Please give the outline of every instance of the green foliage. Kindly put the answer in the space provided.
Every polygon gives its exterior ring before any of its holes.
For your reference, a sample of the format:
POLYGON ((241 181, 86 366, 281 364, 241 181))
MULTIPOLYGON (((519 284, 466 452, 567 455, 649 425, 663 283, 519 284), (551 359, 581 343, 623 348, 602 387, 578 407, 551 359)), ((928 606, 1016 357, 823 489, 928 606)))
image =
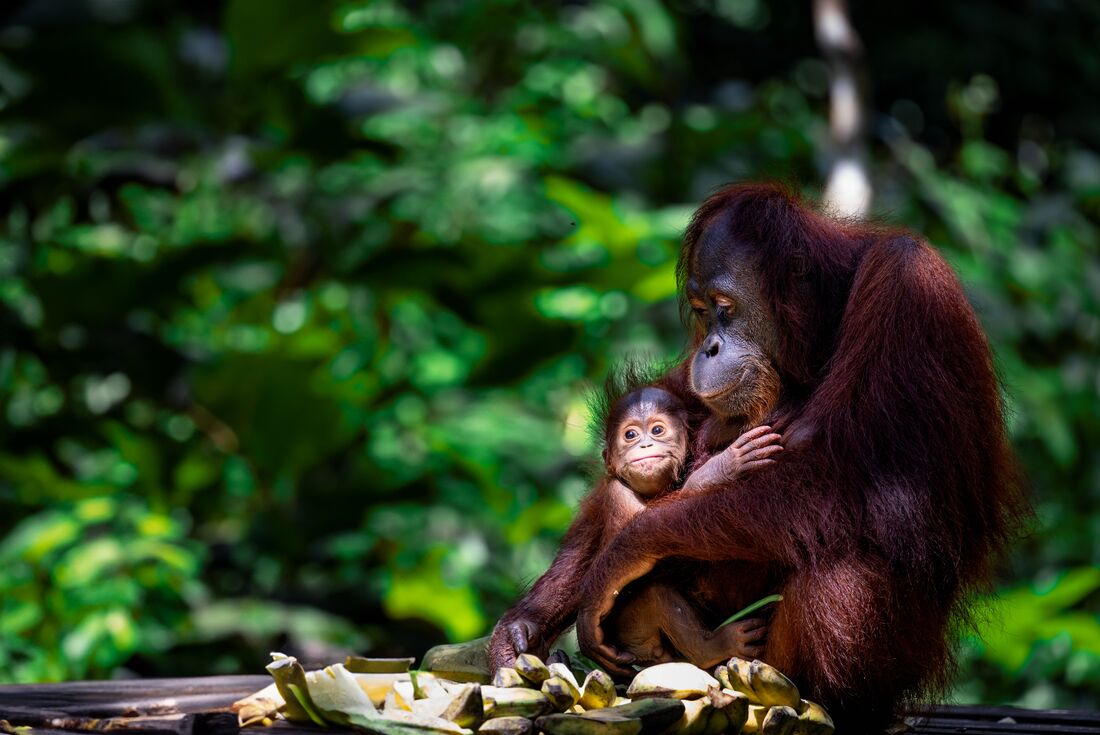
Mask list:
MULTIPOLYGON (((182 3, 88 4, 85 14, 55 27, 30 16, 0 35, 0 409, 0 680, 26 681, 113 675, 255 671, 273 647, 328 661, 348 651, 411 656, 437 642, 483 635, 524 585, 544 570, 590 479, 585 391, 615 361, 633 353, 669 359, 683 348, 673 275, 679 235, 693 206, 715 185, 737 178, 780 176, 819 191, 827 163, 827 84, 815 49, 800 44, 810 6, 603 0, 573 4, 508 2, 329 2, 233 0, 210 12, 182 3)), ((871 161, 879 214, 923 233, 953 261, 982 317, 1005 378, 1013 436, 1038 498, 1040 517, 977 636, 966 639, 960 697, 1064 704, 1100 702, 1100 643, 1095 616, 1100 458, 1100 388, 1100 158, 1085 142, 1044 134, 1035 109, 1013 110, 999 78, 947 71, 922 109, 949 126, 922 136, 912 100, 874 118, 871 161), (1007 136, 994 122, 1011 113, 1025 122, 1007 136)), ((868 50, 892 48, 894 27, 867 17, 868 50)), ((884 88, 900 62, 872 54, 870 72, 884 88)))

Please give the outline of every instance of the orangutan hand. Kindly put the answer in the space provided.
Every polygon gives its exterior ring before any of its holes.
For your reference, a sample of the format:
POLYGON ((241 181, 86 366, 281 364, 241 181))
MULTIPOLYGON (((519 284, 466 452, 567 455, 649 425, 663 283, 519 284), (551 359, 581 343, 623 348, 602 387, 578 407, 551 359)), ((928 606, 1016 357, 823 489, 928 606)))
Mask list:
MULTIPOLYGON (((580 651, 614 674, 625 676, 635 673, 628 667, 636 661, 634 655, 613 646, 605 639, 602 622, 612 610, 620 592, 629 584, 651 571, 656 563, 656 559, 637 559, 592 577, 577 616, 576 629, 580 651)), ((602 562, 607 561, 602 557, 593 564, 597 569, 602 562)))
POLYGON ((494 673, 502 666, 513 666, 517 655, 529 652, 544 658, 549 645, 544 627, 532 618, 521 614, 508 613, 498 623, 493 632, 489 646, 488 653, 490 672, 494 673))

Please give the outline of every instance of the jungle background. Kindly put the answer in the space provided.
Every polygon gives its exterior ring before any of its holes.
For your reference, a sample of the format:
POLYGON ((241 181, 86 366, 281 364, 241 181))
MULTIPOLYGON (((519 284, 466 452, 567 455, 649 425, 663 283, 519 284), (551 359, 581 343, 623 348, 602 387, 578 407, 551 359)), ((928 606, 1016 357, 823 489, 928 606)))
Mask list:
MULTIPOLYGON (((0 682, 262 671, 270 649, 328 661, 347 652, 417 655, 434 643, 479 637, 548 563, 589 480, 594 448, 586 432, 585 393, 614 362, 634 354, 671 359, 685 344, 673 279, 679 235, 693 206, 722 182, 775 177, 819 196, 837 151, 829 131, 829 69, 815 36, 810 0, 592 0, 588 2, 275 0, 34 0, 5 2, 0 15, 0 682)), ((1013 439, 1033 488, 1038 517, 983 606, 981 630, 963 631, 956 701, 1012 702, 1032 706, 1100 707, 1100 205, 1100 6, 1083 0, 857 2, 849 10, 859 37, 867 117, 859 149, 873 189, 872 215, 924 234, 956 267, 989 333, 1005 383, 1013 439)))

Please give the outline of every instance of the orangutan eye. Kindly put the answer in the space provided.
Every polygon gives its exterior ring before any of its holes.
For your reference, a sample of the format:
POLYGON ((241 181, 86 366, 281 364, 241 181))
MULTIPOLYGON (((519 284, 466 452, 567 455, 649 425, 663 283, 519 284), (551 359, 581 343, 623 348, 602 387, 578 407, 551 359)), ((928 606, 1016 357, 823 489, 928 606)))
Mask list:
POLYGON ((655 425, 651 430, 652 435, 660 435, 664 433, 664 428, 660 425, 655 425))
POLYGON ((638 432, 633 429, 629 429, 624 433, 624 437, 628 442, 633 440, 638 437, 638 432))

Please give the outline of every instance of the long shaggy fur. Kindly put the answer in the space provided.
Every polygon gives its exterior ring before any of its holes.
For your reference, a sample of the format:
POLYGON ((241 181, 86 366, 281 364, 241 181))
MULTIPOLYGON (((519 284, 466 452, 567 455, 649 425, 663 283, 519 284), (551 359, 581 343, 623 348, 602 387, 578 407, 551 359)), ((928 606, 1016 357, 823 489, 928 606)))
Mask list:
MULTIPOLYGON (((699 208, 686 234, 680 261, 681 279, 687 275, 699 236, 709 227, 722 227, 732 250, 748 248, 756 260, 764 294, 779 333, 780 400, 767 421, 784 423, 789 441, 779 463, 705 494, 659 499, 618 534, 594 562, 600 543, 583 541, 599 514, 586 500, 556 562, 516 609, 554 612, 554 624, 563 629, 573 620, 581 600, 598 594, 619 571, 644 558, 695 560, 700 569, 695 596, 700 605, 737 610, 739 592, 775 575, 784 598, 770 625, 766 660, 793 677, 806 696, 823 702, 846 732, 866 732, 889 721, 897 707, 942 690, 952 667, 950 632, 966 617, 969 594, 989 583, 992 569, 1031 511, 1006 436, 999 386, 986 339, 954 273, 934 250, 907 231, 831 221, 781 186, 735 185, 716 193, 699 208)), ((662 386, 690 400, 687 360, 664 376, 662 386)), ((709 418, 699 429, 694 449, 696 464, 723 448, 707 442, 709 418)))
MULTIPOLYGON (((988 583, 994 566, 1030 511, 1006 434, 999 386, 985 336, 953 272, 933 249, 906 231, 836 222, 818 214, 789 191, 773 185, 738 185, 716 193, 699 209, 685 237, 680 272, 685 275, 701 232, 721 218, 728 241, 750 246, 758 259, 764 293, 777 324, 782 345, 777 366, 785 389, 774 418, 790 421, 789 434, 803 438, 773 468, 744 477, 713 495, 664 503, 614 545, 645 545, 640 551, 705 560, 753 559, 787 568, 784 597, 770 628, 767 658, 850 723, 881 724, 901 705, 944 690, 952 668, 952 626, 966 620, 969 594, 988 583)), ((696 462, 706 459, 708 446, 696 446, 696 462)))

